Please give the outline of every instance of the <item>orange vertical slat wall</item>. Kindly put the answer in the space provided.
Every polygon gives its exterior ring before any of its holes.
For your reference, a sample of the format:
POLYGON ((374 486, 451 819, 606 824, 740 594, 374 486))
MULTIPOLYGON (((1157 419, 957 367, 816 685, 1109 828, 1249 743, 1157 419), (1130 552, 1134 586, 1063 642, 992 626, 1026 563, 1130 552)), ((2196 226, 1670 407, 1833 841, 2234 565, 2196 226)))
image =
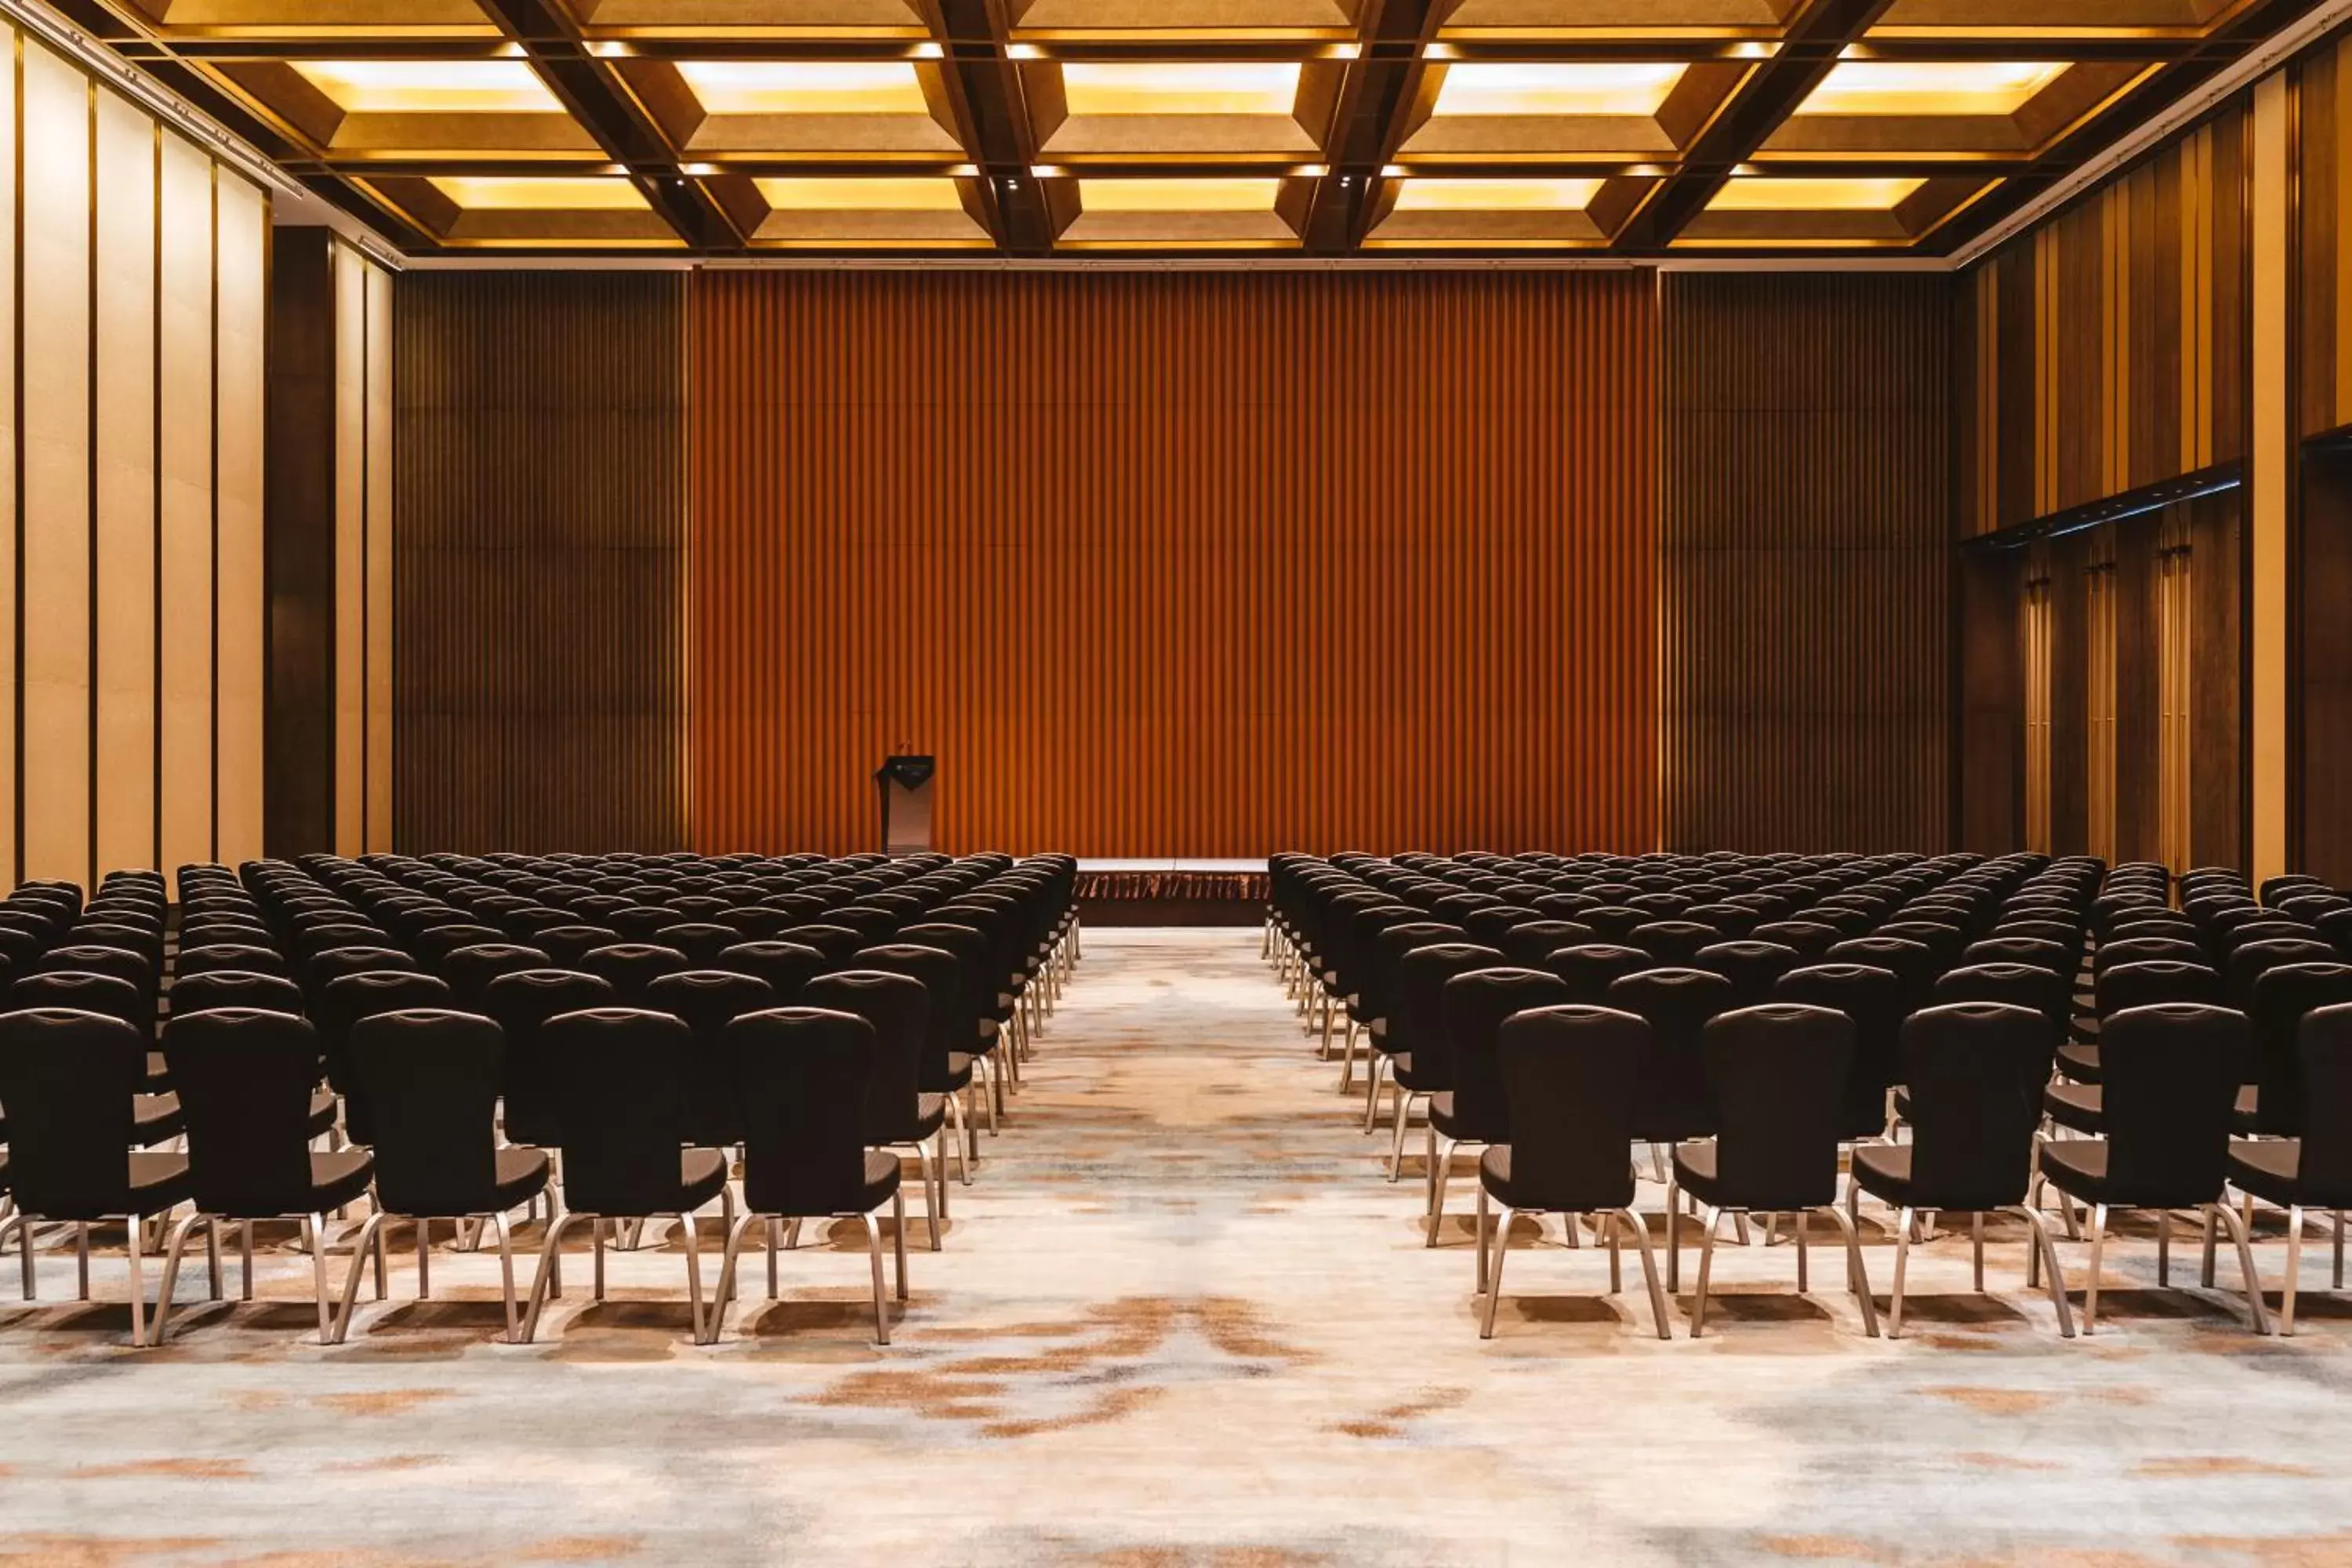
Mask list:
POLYGON ((1657 837, 1655 280, 1647 269, 1556 273, 698 273, 690 284, 693 523, 692 836, 700 848, 853 850, 877 838, 871 772, 888 752, 937 755, 942 847, 1061 848, 1087 857, 1244 857, 1280 848, 1651 847, 1657 837))

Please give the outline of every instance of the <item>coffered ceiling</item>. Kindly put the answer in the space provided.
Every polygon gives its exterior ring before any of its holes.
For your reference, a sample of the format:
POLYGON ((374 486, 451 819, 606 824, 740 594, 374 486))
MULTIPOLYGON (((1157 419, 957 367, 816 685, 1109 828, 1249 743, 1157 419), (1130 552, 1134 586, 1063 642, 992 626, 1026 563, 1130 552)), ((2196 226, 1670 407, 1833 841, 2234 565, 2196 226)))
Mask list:
POLYGON ((412 251, 998 254, 1939 254, 1978 232, 2311 7, 2305 0, 67 0, 59 10, 276 157, 292 174, 412 251))

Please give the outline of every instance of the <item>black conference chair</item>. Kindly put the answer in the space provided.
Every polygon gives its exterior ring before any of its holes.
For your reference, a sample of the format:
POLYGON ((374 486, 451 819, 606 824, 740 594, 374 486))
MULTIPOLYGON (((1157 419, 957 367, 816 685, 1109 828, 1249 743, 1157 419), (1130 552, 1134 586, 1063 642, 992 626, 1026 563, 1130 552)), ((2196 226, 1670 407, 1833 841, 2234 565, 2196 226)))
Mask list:
POLYGON ((920 1090, 920 1057, 927 1045, 929 999, 921 984, 903 974, 873 970, 848 970, 820 976, 802 990, 803 1005, 857 1015, 874 1026, 877 1041, 867 1089, 864 1131, 869 1147, 910 1149, 917 1155, 926 1191, 926 1215, 931 1251, 940 1249, 940 1224, 948 1218, 943 1142, 946 1120, 945 1097, 920 1090))
POLYGON ((1685 1142, 1675 1147, 1667 1196, 1668 1289, 1675 1288, 1681 1194, 1687 1194, 1701 1205, 1702 1241, 1690 1334, 1701 1336, 1706 1316, 1712 1251, 1722 1217, 1736 1211, 1789 1214, 1795 1225, 1799 1294, 1809 1290, 1806 1221, 1811 1211, 1826 1211, 1844 1236, 1850 1276, 1868 1336, 1879 1332, 1855 1227, 1838 1203, 1839 1118, 1856 1028, 1844 1014, 1801 1004, 1773 1003, 1722 1014, 1709 1020, 1704 1031, 1704 1066, 1721 1118, 1718 1137, 1712 1142, 1685 1142))
POLYGON ((1551 952, 1542 964, 1569 987, 1570 1000, 1577 1005, 1604 1006, 1610 986, 1622 977, 1655 967, 1655 961, 1643 950, 1611 943, 1588 942, 1551 952))
MULTIPOLYGON (((778 1296, 777 1230, 789 1225, 794 1239, 803 1218, 856 1216, 864 1225, 868 1241, 877 1344, 890 1343, 880 1238, 873 1212, 885 1201, 892 1205, 897 1299, 907 1300, 905 1226, 901 1163, 895 1152, 868 1147, 860 1127, 878 1039, 872 1023, 853 1013, 790 1006, 741 1016, 727 1026, 722 1042, 743 1095, 745 1213, 730 1228, 721 1267, 719 1300, 721 1310, 734 1292, 734 1274, 745 1234, 755 1220, 766 1229, 769 1299, 778 1296)), ((716 1341, 719 1325, 715 1312, 709 1339, 716 1341)))
POLYGON ((363 971, 336 978, 317 994, 309 1014, 317 1029, 329 1085, 342 1099, 345 1136, 363 1145, 373 1142, 372 1107, 367 1089, 352 1065, 347 1046, 351 1030, 359 1020, 375 1014, 415 1008, 447 1008, 455 1004, 449 985, 436 976, 406 971, 363 971))
POLYGON ((1477 1288, 1485 1297, 1480 1337, 1492 1338, 1511 1222, 1517 1213, 1563 1212, 1571 1234, 1584 1215, 1607 1217, 1612 1294, 1622 1287, 1619 1233, 1630 1229, 1639 1248, 1657 1335, 1671 1339, 1666 1304, 1645 1222, 1632 1210, 1636 1183, 1626 1152, 1637 1134, 1652 1030, 1641 1017, 1622 1012, 1568 1004, 1512 1014, 1496 1031, 1496 1051, 1510 1141, 1488 1146, 1480 1156, 1477 1216, 1477 1288), (1501 1206, 1499 1224, 1489 1225, 1489 1201, 1501 1206))
POLYGON ((1474 970, 1507 963, 1500 951, 1473 943, 1450 942, 1415 948, 1401 959, 1392 980, 1392 1001, 1388 1031, 1372 1065, 1366 1131, 1374 1125, 1383 1067, 1392 1082, 1390 1181, 1400 1180, 1403 1146, 1412 1102, 1453 1088, 1451 1047, 1445 1036, 1443 999, 1444 987, 1454 976, 1474 970))
POLYGON ((2270 1326, 2246 1231, 2224 1196, 2231 1119, 2240 1084, 2252 1056, 2250 1023, 2241 1012, 2203 1004, 2162 1004, 2128 1009, 2105 1019, 2102 1038, 2103 1138, 2041 1142, 2038 1179, 2092 1207, 2083 1323, 2085 1335, 2095 1331, 2100 1266, 2107 1215, 2117 1207, 2149 1210, 2158 1215, 2158 1283, 2168 1284, 2170 1210, 2202 1210, 2206 1225, 2205 1281, 2210 1285, 2214 1224, 2229 1228, 2238 1251, 2254 1330, 2266 1334, 2270 1326))
POLYGON ((256 1221, 299 1216, 312 1262, 320 1343, 334 1342, 338 1294, 329 1288, 325 1215, 364 1194, 373 1175, 373 1157, 363 1148, 313 1152, 312 1107, 322 1053, 318 1033, 310 1021, 278 1012, 225 1009, 175 1016, 165 1030, 163 1045, 187 1121, 190 1193, 194 1212, 175 1226, 166 1245, 163 1297, 157 1311, 156 1342, 164 1341, 172 1287, 187 1237, 199 1223, 207 1228, 208 1252, 216 1247, 223 1222, 236 1224, 244 1259, 243 1296, 252 1299, 251 1228, 256 1221))
POLYGON ((2340 1003, 2310 1010, 2301 1018, 2296 1039, 2297 1135, 2231 1142, 2228 1179, 2240 1192, 2286 1211, 2285 1265, 2277 1329, 2282 1335, 2294 1334, 2305 1215, 2315 1209, 2334 1216, 2332 1289, 2342 1291, 2345 1279, 2345 1212, 2352 1206, 2352 1004, 2340 1003))
POLYGON ((624 1007, 643 1008, 649 986, 663 975, 679 972, 690 967, 684 955, 676 950, 639 942, 625 942, 589 952, 582 961, 583 970, 607 980, 624 1007))
POLYGON ((1608 1006, 1643 1017, 1652 1029, 1634 1138, 1655 1147, 1715 1135, 1718 1126, 1717 1099, 1709 1081, 1703 1040, 1707 1022, 1727 1009, 1731 983, 1712 973, 1689 969, 1665 968, 1642 971, 1616 981, 1608 988, 1608 1006))
POLYGON ((1489 967, 1459 973, 1444 984, 1441 995, 1441 1019, 1452 1061, 1453 1087, 1430 1097, 1426 1157, 1426 1246, 1437 1246, 1447 1178, 1454 1151, 1462 1144, 1488 1145, 1509 1141, 1508 1110, 1497 1053, 1498 1032, 1506 1020, 1518 1012, 1566 1003, 1567 985, 1549 972, 1518 967, 1489 967))
POLYGON ((34 1300, 33 1221, 75 1225, 82 1264, 80 1298, 89 1300, 87 1237, 89 1225, 121 1217, 127 1226, 131 1343, 142 1348, 161 1332, 169 1286, 151 1321, 144 1302, 144 1220, 167 1215, 189 1195, 189 1165, 184 1155, 137 1151, 132 1103, 144 1079, 145 1047, 126 1024, 110 1016, 77 1009, 18 1009, 0 1016, 0 1104, 8 1110, 6 1177, 16 1209, 11 1219, 20 1247, 24 1299, 34 1300))
POLYGON ((2057 1026, 2043 1011, 2005 1001, 1941 1002, 1911 1016, 1903 1027, 1903 1058, 1912 1142, 1862 1144, 1854 1147, 1847 1207, 1849 1226, 1858 1230, 1858 1195, 1864 1191, 1896 1210, 1895 1269, 1887 1334, 1901 1337, 1908 1254, 1916 1215, 1931 1211, 1970 1215, 1975 1288, 1984 1290, 1983 1214, 2005 1211, 2021 1215, 2032 1232, 2032 1244, 2051 1268, 2051 1295, 2063 1337, 2074 1337, 2071 1311, 2059 1279, 2054 1245, 2039 1211, 2028 1205, 2042 1085, 2048 1076, 2057 1026))
POLYGON ((776 1005, 775 994, 763 980, 727 971, 686 970, 661 976, 646 989, 646 1006, 678 1018, 688 1026, 693 1039, 688 1058, 680 1062, 687 1104, 686 1142, 725 1149, 742 1142, 737 1091, 729 1058, 721 1043, 726 1027, 734 1018, 776 1005))
POLYGON ((358 1020, 350 1030, 350 1058, 374 1109, 375 1206, 353 1240, 353 1259, 336 1321, 337 1343, 347 1336, 355 1304, 362 1256, 373 1254, 378 1300, 384 1293, 383 1226, 388 1218, 407 1219, 415 1224, 419 1300, 430 1299, 430 1224, 436 1219, 486 1219, 499 1244, 507 1342, 517 1342, 521 1330, 509 1215, 545 1192, 550 1173, 550 1157, 540 1148, 498 1145, 495 1118, 506 1050, 500 1027, 488 1018, 462 1012, 417 1009, 374 1014, 358 1020))
POLYGON ((575 1221, 586 1220, 592 1226, 593 1299, 604 1300, 605 1226, 621 1222, 676 1215, 686 1257, 693 1332, 699 1342, 711 1331, 705 1317, 696 1212, 716 1198, 722 1205, 722 1224, 731 1232, 734 1216, 726 1158, 719 1150, 686 1143, 688 1108, 680 1068, 693 1047, 688 1026, 667 1014, 625 1007, 597 1008, 550 1017, 537 1031, 554 1076, 561 1135, 562 1211, 549 1224, 520 1338, 532 1342, 551 1288, 559 1285, 562 1237, 575 1221))

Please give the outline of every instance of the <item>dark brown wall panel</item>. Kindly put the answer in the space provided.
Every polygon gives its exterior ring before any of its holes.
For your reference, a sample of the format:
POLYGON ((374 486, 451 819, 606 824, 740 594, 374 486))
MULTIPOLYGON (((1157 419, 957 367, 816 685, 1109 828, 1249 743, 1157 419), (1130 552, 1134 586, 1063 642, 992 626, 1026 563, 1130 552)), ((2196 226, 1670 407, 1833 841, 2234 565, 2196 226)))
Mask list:
POLYGON ((265 848, 274 858, 331 849, 334 844, 335 469, 334 321, 330 230, 290 226, 275 232, 272 254, 265 524, 265 574, 269 621, 267 677, 265 848))
POLYGON ((870 773, 886 752, 909 748, 940 757, 940 837, 946 847, 1063 848, 1087 856, 1254 856, 1277 849, 1649 847, 1657 834, 1654 279, 1632 271, 1572 273, 699 273, 692 284, 696 552, 694 839, 703 847, 853 849, 876 838, 870 773))
POLYGON ((1817 850, 1938 849, 1950 836, 1949 552, 1952 530, 1952 289, 1945 278, 1685 273, 1666 279, 1663 382, 1662 620, 1664 830, 1669 847, 1817 850))
POLYGON ((395 839, 401 850, 673 848, 686 838, 686 588, 684 279, 675 274, 409 273, 398 279, 396 316, 395 839))
POLYGON ((2346 781, 2352 778, 2352 616, 2344 612, 2352 603, 2352 453, 2323 452, 2305 457, 2301 490, 2304 510, 2299 532, 2303 716, 2301 801, 2305 870, 2339 885, 2352 883, 2352 812, 2346 809, 2346 781))
POLYGON ((2008 853, 2024 843, 2023 798, 2024 700, 2021 609, 2024 581, 2022 551, 1963 554, 1956 563, 1961 655, 1960 813, 1958 847, 1989 854, 2008 853))

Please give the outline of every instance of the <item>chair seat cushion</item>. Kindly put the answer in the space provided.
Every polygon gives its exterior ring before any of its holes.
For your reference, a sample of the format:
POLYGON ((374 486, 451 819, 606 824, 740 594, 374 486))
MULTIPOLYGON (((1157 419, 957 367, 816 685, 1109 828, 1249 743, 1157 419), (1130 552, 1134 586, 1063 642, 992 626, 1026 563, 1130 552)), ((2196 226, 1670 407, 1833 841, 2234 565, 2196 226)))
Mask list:
POLYGON ((2102 1138, 2047 1142, 2042 1145, 2039 1156, 2039 1168, 2049 1182, 2073 1196, 2096 1202, 2105 1201, 2107 1190, 2108 1146, 2102 1138))
POLYGON ((902 1174, 901 1162, 898 1155, 887 1151, 869 1150, 865 1153, 863 1207, 868 1212, 887 1202, 900 1186, 902 1174))
POLYGON ((541 1148, 524 1146, 500 1147, 496 1153, 496 1189, 498 1207, 502 1211, 519 1206, 546 1189, 551 1165, 548 1152, 541 1148))
POLYGON ((1685 1192, 1710 1207, 1721 1206, 1717 1146, 1710 1142, 1690 1142, 1677 1145, 1673 1152, 1672 1165, 1676 1184, 1685 1192))
POLYGON ((950 1052, 948 1058, 947 1085, 949 1092, 960 1091, 971 1085, 973 1070, 973 1057, 966 1052, 950 1052))
POLYGON ((2242 1085, 2232 1108, 2232 1131, 2251 1136, 2263 1131, 2258 1115, 2259 1088, 2255 1085, 2242 1085))
POLYGON ((160 1093, 167 1090, 170 1085, 170 1076, 163 1054, 159 1049, 147 1053, 146 1088, 150 1093, 160 1093))
POLYGON ((1913 1146, 1906 1144, 1874 1143, 1854 1145, 1852 1156, 1852 1177, 1856 1187, 1893 1207, 1911 1206, 1913 1146))
POLYGON ((2333 1202, 2305 1196, 2299 1181, 2301 1139, 2231 1140, 2229 1152, 2230 1182, 2241 1191, 2282 1207, 2297 1205, 2335 1207, 2339 1203, 2352 1202, 2343 1194, 2332 1194, 2333 1202))
POLYGON ((721 1151, 709 1148, 688 1148, 681 1151, 679 1213, 690 1213, 716 1198, 727 1183, 729 1166, 721 1151))
POLYGON ((323 1088, 314 1092, 310 1108, 309 1133, 313 1137, 323 1136, 333 1129, 336 1121, 337 1097, 331 1089, 323 1088))
POLYGON ((2043 1104, 2044 1115, 2057 1125, 2095 1137, 2104 1130, 2103 1089, 2095 1084, 2053 1082, 2045 1088, 2043 1104))
POLYGON ((9 1190, 7 1162, 8 1158, 5 1149, 0 1149, 0 1194, 6 1194, 9 1190))
POLYGON ((1893 1089, 1893 1100, 1894 1113, 1897 1121, 1907 1122, 1911 1117, 1911 1099, 1907 1086, 1895 1086, 1893 1089))
POLYGON ((941 1129, 945 1120, 946 1095, 940 1093, 924 1093, 918 1096, 918 1105, 916 1129, 918 1138, 927 1137, 941 1129))
POLYGON ((1391 1059, 1393 1075, 1398 1085, 1410 1091, 1427 1092, 1452 1088, 1451 1082, 1433 1082, 1422 1071, 1413 1053, 1405 1052, 1393 1055, 1391 1059))
POLYGON ((2099 1082, 2100 1077, 2099 1046, 2094 1043, 2072 1043, 2060 1047, 2056 1058, 2058 1070, 2075 1082, 2087 1084, 2099 1082))
MULTIPOLYGON (((137 1213, 150 1215, 163 1213, 188 1198, 190 1188, 188 1163, 184 1154, 135 1152, 127 1155, 129 1186, 137 1213)), ((79 1217, 58 1215, 54 1218, 79 1217)))
POLYGON ((313 1212, 335 1209, 355 1200, 366 1192, 373 1173, 373 1153, 363 1149, 349 1148, 331 1152, 312 1152, 310 1156, 313 1212))
POLYGON ((184 1118, 175 1094, 138 1094, 133 1100, 134 1138, 140 1145, 148 1146, 165 1142, 180 1135, 184 1129, 184 1118))
POLYGON ((1461 1137, 1460 1125, 1455 1116, 1455 1096, 1453 1090, 1442 1090, 1432 1095, 1429 1103, 1429 1121, 1439 1136, 1459 1141, 1461 1137))

